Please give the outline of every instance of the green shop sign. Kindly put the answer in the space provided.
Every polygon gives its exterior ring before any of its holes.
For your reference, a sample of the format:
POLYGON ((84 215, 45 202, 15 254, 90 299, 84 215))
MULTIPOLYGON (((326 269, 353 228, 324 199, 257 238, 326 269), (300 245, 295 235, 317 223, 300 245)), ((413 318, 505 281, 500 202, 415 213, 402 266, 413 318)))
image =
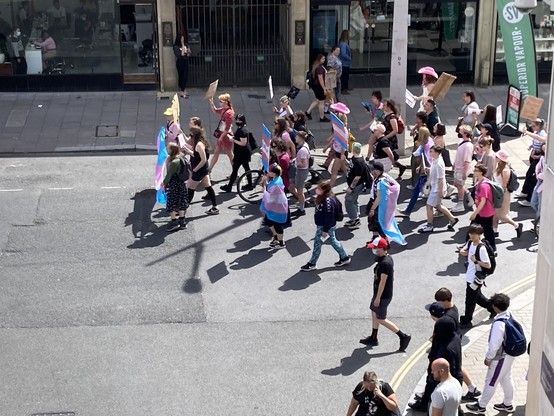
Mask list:
POLYGON ((537 80, 536 57, 534 38, 530 16, 520 13, 515 6, 514 1, 506 0, 496 0, 504 49, 505 62, 507 68, 509 83, 517 87, 521 91, 522 99, 528 95, 537 96, 537 80))

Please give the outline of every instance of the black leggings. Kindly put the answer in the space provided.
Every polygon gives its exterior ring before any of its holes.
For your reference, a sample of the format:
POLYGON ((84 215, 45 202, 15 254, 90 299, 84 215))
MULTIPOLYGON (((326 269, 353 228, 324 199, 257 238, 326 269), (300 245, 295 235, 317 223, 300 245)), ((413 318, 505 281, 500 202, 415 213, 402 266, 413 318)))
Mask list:
MULTIPOLYGON (((231 187, 234 183, 237 178, 239 168, 242 166, 245 171, 246 172, 250 170, 249 164, 249 160, 239 160, 236 156, 233 160, 232 167, 232 172, 230 177, 229 180, 228 186, 231 187)), ((251 187, 252 185, 252 175, 247 175, 248 183, 251 187)))
POLYGON ((282 223, 278 223, 271 220, 266 217, 265 218, 265 222, 267 226, 272 227, 273 227, 276 233, 280 235, 284 234, 283 224, 282 223))
POLYGON ((540 159, 529 158, 530 165, 527 171, 524 183, 521 192, 527 195, 526 200, 530 202, 532 195, 534 189, 537 182, 535 171, 536 166, 540 159))
MULTIPOLYGON (((205 188, 209 198, 212 204, 212 206, 216 207, 217 205, 215 193, 212 186, 210 186, 205 188)), ((195 189, 188 188, 189 205, 192 202, 195 192, 195 189)))
POLYGON ((464 324, 471 323, 475 309, 477 304, 483 308, 485 308, 490 313, 495 312, 492 308, 490 300, 483 295, 481 291, 481 285, 475 291, 471 288, 469 283, 467 283, 466 287, 465 310, 464 315, 460 318, 460 323, 464 324))
POLYGON ((176 63, 178 75, 178 82, 180 91, 185 91, 187 85, 189 72, 189 59, 187 58, 185 59, 179 58, 176 63))

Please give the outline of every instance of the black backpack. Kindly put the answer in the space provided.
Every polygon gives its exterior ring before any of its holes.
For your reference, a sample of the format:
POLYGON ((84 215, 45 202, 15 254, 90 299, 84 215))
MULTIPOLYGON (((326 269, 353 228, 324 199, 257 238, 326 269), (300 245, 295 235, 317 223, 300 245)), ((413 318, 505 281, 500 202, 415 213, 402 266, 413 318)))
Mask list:
POLYGON ((178 175, 179 180, 183 182, 187 181, 189 179, 190 175, 191 166, 189 161, 187 157, 184 157, 180 158, 180 169, 178 175))
POLYGON ((259 147, 255 138, 251 132, 249 132, 248 135, 248 140, 247 144, 250 149, 251 153, 259 147))
POLYGON ((481 261, 480 256, 480 248, 484 246, 486 249, 489 258, 491 267, 489 269, 483 268, 481 272, 483 275, 490 275, 494 273, 496 266, 496 258, 493 249, 487 240, 482 240, 478 245, 475 252, 475 256, 478 261, 481 261))
POLYGON ((306 82, 309 88, 312 89, 314 84, 313 75, 312 77, 312 73, 309 69, 306 74, 306 82))
POLYGON ((515 192, 519 187, 519 184, 517 175, 514 170, 510 167, 510 176, 507 185, 507 191, 511 193, 515 192))
POLYGON ((335 219, 336 222, 340 222, 343 221, 344 217, 344 213, 342 204, 338 198, 334 197, 331 199, 334 201, 335 207, 334 215, 335 219))

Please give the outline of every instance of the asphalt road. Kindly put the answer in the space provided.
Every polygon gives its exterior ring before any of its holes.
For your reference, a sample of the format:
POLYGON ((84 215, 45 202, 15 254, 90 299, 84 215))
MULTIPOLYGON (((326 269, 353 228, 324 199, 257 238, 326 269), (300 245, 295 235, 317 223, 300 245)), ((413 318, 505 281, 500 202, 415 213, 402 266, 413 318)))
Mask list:
MULTIPOLYGON (((337 233, 353 260, 344 270, 335 268, 336 255, 330 247, 325 247, 316 272, 300 273, 298 268, 309 260, 314 229, 311 209, 286 232, 287 250, 268 251, 269 235, 260 227, 259 209, 230 194, 221 196, 220 216, 210 217, 203 213, 209 207, 197 198, 187 214, 191 221, 187 230, 169 234, 163 230, 168 218, 163 207, 155 203, 152 189, 155 156, 119 156, 0 159, 0 369, 0 414, 12 416, 36 413, 74 411, 80 416, 145 415, 344 415, 353 390, 364 370, 374 370, 387 381, 431 334, 432 322, 424 308, 441 285, 451 288, 462 311, 465 284, 462 265, 454 251, 455 244, 463 241, 465 231, 447 232, 445 218, 437 219, 438 231, 424 236, 412 233, 424 222, 424 210, 421 206, 410 221, 400 223, 409 245, 391 249, 396 265, 395 292, 388 316, 414 338, 406 354, 396 353, 398 338, 383 328, 380 332, 380 346, 371 350, 357 342, 371 331, 368 306, 372 288, 373 255, 364 246, 369 234, 364 227, 353 232, 341 228, 337 233)), ((510 225, 500 226, 498 269, 485 291, 488 295, 534 272, 535 254, 526 249, 535 243, 528 230, 519 241, 510 225)), ((403 407, 426 366, 420 361, 404 380, 397 393, 403 407)), ((531 211, 523 207, 519 216, 529 231, 531 211)), ((214 177, 222 177, 228 172, 223 159, 214 177)), ((470 217, 466 213, 459 223, 467 226, 470 217)))

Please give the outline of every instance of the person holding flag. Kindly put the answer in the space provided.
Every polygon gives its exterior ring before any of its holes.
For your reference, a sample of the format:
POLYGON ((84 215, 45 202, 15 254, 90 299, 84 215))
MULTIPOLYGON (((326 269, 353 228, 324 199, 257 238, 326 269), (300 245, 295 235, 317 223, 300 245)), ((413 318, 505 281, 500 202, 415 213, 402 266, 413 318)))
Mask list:
POLYGON ((333 129, 333 135, 328 139, 332 139, 332 147, 331 151, 333 155, 333 165, 331 171, 330 185, 333 187, 336 181, 339 171, 342 170, 346 172, 348 168, 347 153, 350 134, 347 125, 348 123, 346 114, 343 112, 339 112, 338 115, 331 113, 331 118, 333 129))
POLYGON ((264 215, 264 223, 269 226, 273 236, 270 247, 276 250, 282 249, 286 247, 284 240, 284 227, 287 222, 289 209, 288 202, 285 192, 285 187, 281 175, 282 170, 278 164, 272 164, 263 180, 264 193, 261 206, 261 210, 264 215))

